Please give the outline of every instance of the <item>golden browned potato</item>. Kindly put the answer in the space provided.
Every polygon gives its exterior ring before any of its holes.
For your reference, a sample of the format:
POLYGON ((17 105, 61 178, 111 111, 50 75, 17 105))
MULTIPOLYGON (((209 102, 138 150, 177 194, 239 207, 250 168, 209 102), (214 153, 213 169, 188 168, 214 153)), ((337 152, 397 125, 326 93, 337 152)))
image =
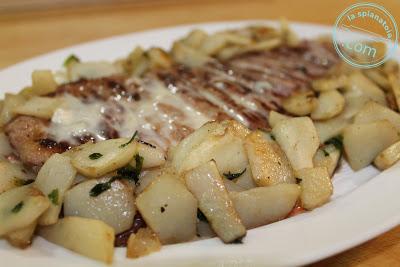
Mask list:
POLYGON ((260 187, 240 192, 234 192, 230 194, 236 210, 246 228, 249 229, 268 224, 285 218, 293 208, 300 195, 300 187, 295 184, 281 184, 268 187, 260 187))
POLYGON ((173 57, 176 62, 183 64, 190 67, 195 67, 200 66, 211 60, 211 58, 197 50, 184 44, 180 42, 175 42, 172 48, 171 52, 173 57))
POLYGON ((267 186, 282 183, 295 183, 293 170, 285 154, 278 145, 277 143, 268 141, 264 139, 260 132, 255 131, 248 135, 245 140, 245 145, 254 181, 259 186, 267 186))
POLYGON ((318 96, 317 101, 316 107, 311 113, 311 118, 314 120, 326 120, 332 118, 336 116, 342 112, 345 106, 345 100, 343 96, 336 90, 328 90, 330 91, 323 92, 318 96))
POLYGON ((326 167, 317 167, 315 168, 307 168, 296 171, 296 175, 298 179, 300 179, 301 192, 300 196, 302 207, 308 210, 311 210, 320 206, 324 204, 329 201, 329 199, 333 192, 333 189, 330 177, 326 167))
POLYGON ((32 72, 32 94, 35 95, 46 95, 55 91, 58 85, 57 84, 55 80, 51 71, 49 70, 36 70, 32 72))
POLYGON ((182 41, 184 44, 193 48, 199 48, 205 39, 207 38, 208 34, 202 30, 198 29, 194 29, 196 30, 191 31, 182 41))
POLYGON ((244 170, 248 164, 247 156, 243 144, 244 137, 250 132, 247 128, 235 121, 224 121, 222 122, 211 122, 207 123, 188 136, 177 145, 171 157, 172 165, 179 173, 185 172, 213 159, 215 160, 221 174, 230 172, 231 173, 238 173, 244 170))
POLYGON ((50 206, 38 220, 39 225, 48 225, 56 223, 59 217, 59 214, 63 203, 65 192, 71 187, 76 175, 76 169, 71 165, 70 158, 60 154, 54 154, 47 160, 40 170, 35 181, 35 186, 45 194, 50 199, 50 206))
POLYGON ((375 102, 371 101, 367 103, 366 103, 362 108, 356 115, 354 118, 354 123, 357 124, 368 123, 381 120, 385 120, 389 121, 392 125, 396 127, 397 131, 399 131, 400 133, 400 114, 390 109, 375 102))
MULTIPOLYGON (((164 164, 166 160, 166 156, 163 150, 157 147, 156 147, 146 144, 138 142, 137 145, 137 154, 144 158, 143 159, 142 168, 146 169, 148 168, 152 168, 160 166, 164 164)), ((136 160, 134 159, 129 163, 133 166, 136 166, 136 160)))
POLYGON ((168 174, 163 174, 150 184, 136 199, 136 205, 146 223, 157 235, 163 244, 178 243, 188 241, 195 237, 196 229, 197 201, 180 180, 179 178, 168 174))
POLYGON ((338 165, 341 157, 341 151, 332 144, 328 144, 330 145, 325 145, 318 149, 313 159, 314 167, 326 167, 331 178, 333 176, 334 172, 338 165))
POLYGON ((119 138, 117 139, 111 139, 92 144, 94 143, 87 143, 76 148, 75 148, 73 153, 71 153, 71 161, 73 166, 83 175, 96 178, 106 174, 126 165, 132 160, 137 152, 137 143, 126 138, 119 138))
POLYGON ((30 185, 26 185, 12 189, 0 194, 0 236, 7 234, 26 227, 30 225, 37 220, 40 215, 48 208, 50 204, 48 198, 43 195, 39 190, 30 185))
POLYGON ((291 117, 277 112, 272 110, 269 114, 268 118, 268 122, 271 128, 272 127, 273 127, 279 122, 286 119, 291 118, 291 117))
POLYGON ((1 110, 0 117, 0 126, 4 126, 7 123, 13 118, 14 118, 16 114, 15 111, 16 108, 24 104, 26 100, 24 96, 11 94, 10 93, 6 93, 4 99, 3 106, 1 110))
POLYGON ((324 92, 332 90, 336 90, 345 86, 347 82, 347 77, 344 75, 342 75, 338 77, 325 78, 314 80, 312 83, 312 87, 315 91, 320 92, 324 92))
POLYGON ((29 177, 21 164, 13 163, 8 162, 10 161, 0 161, 0 194, 4 192, 14 188, 25 184, 29 182, 29 177))
POLYGON ((364 75, 359 70, 350 74, 345 87, 346 91, 351 91, 360 95, 358 99, 366 98, 365 102, 372 100, 380 104, 385 106, 387 105, 385 93, 376 85, 364 75))
POLYGON ((15 108, 14 111, 15 114, 18 114, 30 116, 46 119, 51 119, 55 110, 62 104, 62 99, 58 98, 50 97, 44 97, 34 96, 21 105, 15 108))
POLYGON ((17 247, 23 249, 28 247, 32 242, 32 238, 35 231, 37 224, 36 220, 34 222, 27 226, 9 233, 5 236, 6 239, 12 246, 17 247))
POLYGON ((243 225, 235 209, 222 180, 219 173, 215 162, 211 161, 187 172, 185 175, 186 186, 193 194, 197 198, 199 208, 205 216, 216 234, 226 243, 232 242, 245 236, 246 232, 246 229, 243 225))
POLYGON ((277 142, 285 153, 291 164, 294 170, 305 168, 313 168, 313 158, 320 144, 317 132, 313 123, 309 117, 298 117, 285 120, 278 123, 272 130, 272 132, 277 142))
POLYGON ((396 142, 378 154, 378 155, 374 160, 374 164, 378 169, 383 170, 384 170, 390 167, 400 160, 400 142, 396 142))
POLYGON ((72 64, 68 66, 68 76, 71 81, 75 81, 83 78, 88 79, 92 79, 121 74, 123 69, 117 65, 109 62, 103 61, 97 62, 79 62, 72 64))
POLYGON ((148 255, 154 252, 160 251, 162 245, 160 241, 157 236, 150 228, 146 227, 147 228, 140 228, 136 234, 130 234, 127 244, 127 249, 126 256, 129 258, 137 258, 148 255))
POLYGON ((331 119, 323 121, 315 121, 314 124, 318 134, 320 142, 323 143, 333 137, 340 135, 346 126, 350 124, 350 120, 345 117, 343 113, 331 119))
POLYGON ((114 252, 114 244, 115 234, 113 228, 101 221, 97 220, 79 217, 64 217, 55 224, 50 226, 41 227, 39 230, 39 235, 51 242, 73 251, 84 256, 110 264, 112 263, 114 252))
POLYGON ((309 114, 316 108, 317 104, 317 100, 315 97, 313 92, 309 91, 304 91, 306 92, 301 92, 295 93, 290 96, 289 97, 284 99, 282 103, 282 107, 289 113, 298 116, 304 116, 309 114))
POLYGON ((399 136, 395 127, 389 122, 384 120, 363 124, 353 124, 345 128, 343 135, 343 143, 346 156, 351 167, 355 170, 359 170, 365 167, 373 161, 378 154, 391 145, 399 140, 399 136))

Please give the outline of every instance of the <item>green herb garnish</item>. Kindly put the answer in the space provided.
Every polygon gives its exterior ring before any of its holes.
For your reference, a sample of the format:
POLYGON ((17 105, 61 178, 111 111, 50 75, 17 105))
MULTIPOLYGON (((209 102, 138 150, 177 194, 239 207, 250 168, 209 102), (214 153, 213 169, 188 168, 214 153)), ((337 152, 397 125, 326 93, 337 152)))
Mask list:
POLYGON ((327 145, 331 144, 335 146, 338 150, 342 151, 343 149, 343 138, 340 134, 339 136, 334 137, 326 141, 324 144, 327 145))
POLYGON ((238 173, 231 173, 230 171, 227 173, 223 173, 223 174, 225 177, 226 178, 230 180, 232 180, 241 176, 246 170, 246 167, 244 170, 238 173))
POLYGON ((80 61, 80 59, 76 56, 73 54, 70 55, 70 56, 66 58, 63 64, 64 67, 68 67, 71 64, 75 63, 79 63, 80 61))
POLYGON ((132 142, 133 142, 138 133, 138 131, 135 131, 135 132, 131 138, 128 142, 121 145, 118 147, 122 148, 128 145, 132 142))
POLYGON ((91 197, 96 197, 105 191, 106 191, 111 188, 111 184, 116 180, 119 178, 117 176, 113 176, 109 181, 102 183, 97 184, 91 189, 89 194, 90 194, 91 197))
POLYGON ((296 184, 300 184, 302 181, 303 180, 299 178, 295 178, 296 180, 296 184))
POLYGON ((197 218, 201 221, 203 221, 207 222, 207 218, 206 217, 200 209, 197 209, 197 218))
POLYGON ((54 205, 58 205, 59 193, 58 189, 54 189, 54 191, 53 189, 49 195, 48 193, 48 197, 54 205))
POLYGON ((111 188, 111 184, 116 180, 120 179, 124 179, 135 182, 135 184, 138 182, 139 178, 143 165, 144 158, 138 154, 136 154, 135 157, 135 167, 129 164, 117 170, 117 175, 112 177, 109 181, 102 183, 97 184, 92 188, 90 192, 90 196, 95 197, 99 195, 105 191, 111 188))
POLYGON ((22 208, 24 204, 24 202, 22 201, 20 202, 16 205, 15 205, 11 211, 13 213, 18 213, 22 208))
POLYGON ((17 186, 22 186, 30 184, 35 181, 32 179, 25 180, 23 179, 15 178, 14 183, 17 186))
POLYGON ((89 155, 89 157, 91 160, 95 160, 101 158, 103 155, 100 153, 93 153, 89 155))
POLYGON ((275 136, 271 133, 269 134, 272 140, 275 141, 276 141, 276 140, 275 136))
POLYGON ((324 149, 322 149, 323 152, 325 157, 328 157, 330 155, 329 152, 328 152, 324 149))

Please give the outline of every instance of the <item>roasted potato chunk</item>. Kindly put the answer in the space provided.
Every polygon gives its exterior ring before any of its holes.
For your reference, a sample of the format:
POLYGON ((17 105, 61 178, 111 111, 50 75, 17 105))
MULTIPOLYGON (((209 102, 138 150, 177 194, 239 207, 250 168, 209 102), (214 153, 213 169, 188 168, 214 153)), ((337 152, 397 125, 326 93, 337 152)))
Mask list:
POLYGON ((117 234, 129 229, 132 225, 134 217, 136 213, 134 194, 134 190, 128 182, 119 180, 112 182, 109 189, 96 196, 91 196, 91 191, 98 183, 106 183, 110 178, 106 177, 101 179, 82 182, 66 192, 64 202, 64 216, 76 216, 100 220, 106 223, 113 228, 116 234, 117 234))
POLYGON ((296 175, 300 180, 301 192, 300 196, 302 207, 308 210, 311 210, 320 206, 326 203, 329 199, 333 192, 333 189, 330 177, 326 167, 317 167, 315 168, 307 168, 296 171, 296 175))
POLYGON ((26 100, 24 96, 6 93, 4 99, 3 106, 0 113, 0 126, 4 126, 6 124, 12 119, 16 116, 15 109, 24 104, 26 100))
POLYGON ((22 165, 15 163, 11 163, 7 161, 0 161, 0 194, 4 192, 14 188, 25 184, 29 182, 29 177, 25 171, 23 169, 22 165))
POLYGON ((236 173, 240 172, 246 168, 248 164, 246 153, 243 144, 243 140, 249 132, 249 130, 239 123, 234 121, 225 121, 220 123, 216 122, 211 122, 207 123, 181 141, 175 149, 172 158, 172 166, 180 173, 187 171, 213 159, 215 160, 221 174, 230 172, 231 173, 236 173))
POLYGON ((334 172, 338 165, 341 157, 341 151, 332 144, 328 144, 330 145, 325 145, 318 149, 313 159, 314 167, 326 167, 331 178, 333 176, 334 172))
POLYGON ((316 108, 312 111, 310 116, 314 120, 324 120, 332 118, 336 116, 342 112, 345 106, 345 100, 343 96, 339 92, 335 90, 331 90, 329 91, 323 92, 318 96, 317 101, 316 108))
POLYGON ((35 231, 37 224, 36 220, 34 222, 27 226, 23 228, 19 229, 7 234, 5 237, 6 239, 12 246, 17 247, 23 249, 28 247, 32 242, 33 235, 35 231))
POLYGON ((317 132, 313 123, 309 117, 298 117, 285 120, 280 122, 272 129, 272 133, 289 160, 294 170, 305 168, 313 168, 313 158, 320 144, 317 132))
POLYGON ((21 105, 15 108, 14 111, 15 114, 18 114, 30 116, 46 119, 51 119, 55 110, 62 104, 62 99, 50 97, 44 97, 34 96, 21 105))
POLYGON ((390 167, 400 160, 400 142, 396 142, 378 154, 378 155, 374 160, 374 164, 378 169, 383 170, 384 170, 390 167))
POLYGON ((356 115, 354 118, 354 123, 357 124, 368 123, 381 120, 385 120, 389 121, 392 125, 396 127, 397 131, 400 132, 400 114, 386 107, 374 102, 370 101, 371 102, 366 103, 362 108, 356 115))
POLYGON ((81 173, 86 176, 96 178, 106 174, 126 165, 132 160, 137 152, 137 143, 125 138, 120 138, 116 139, 111 139, 92 144, 94 143, 87 143, 76 148, 75 148, 73 153, 71 153, 71 161, 73 166, 81 173))
POLYGON ((147 228, 140 228, 136 234, 131 234, 128 239, 126 256, 129 258, 137 258, 148 255, 161 249, 161 243, 157 236, 150 228, 146 227, 147 228))
POLYGON ((399 136, 395 127, 389 122, 384 120, 363 124, 354 124, 347 127, 346 128, 343 133, 343 143, 346 156, 349 163, 353 170, 360 170, 372 162, 378 154, 391 145, 399 140, 399 136))
POLYGON ((26 185, 12 189, 0 194, 0 236, 7 234, 26 227, 30 225, 37 220, 40 215, 48 208, 50 204, 48 199, 37 189, 30 185, 26 185))
POLYGON ((317 100, 314 95, 314 93, 310 91, 305 91, 307 92, 301 92, 295 93, 290 96, 289 97, 284 99, 282 103, 282 107, 289 113, 298 116, 304 116, 310 114, 315 108, 317 104, 317 100))
POLYGON ((270 127, 274 127, 277 123, 283 120, 285 120, 291 118, 291 117, 277 112, 275 111, 271 111, 269 114, 268 118, 268 122, 270 126, 270 127))
POLYGON ((226 243, 232 242, 245 236, 246 230, 239 217, 235 209, 217 169, 215 162, 211 161, 191 170, 185 174, 186 187, 191 191, 198 201, 199 208, 205 216, 216 234, 226 243))
POLYGON ((51 203, 50 207, 44 213, 38 220, 39 225, 49 225, 57 222, 62 205, 65 193, 71 186, 76 176, 76 169, 71 165, 70 158, 59 154, 54 154, 47 160, 40 170, 35 181, 35 186, 45 194, 49 199, 51 203))
POLYGON ((73 251, 84 256, 110 264, 112 262, 114 253, 114 244, 115 234, 113 228, 101 221, 97 220, 79 217, 64 217, 55 224, 50 226, 41 227, 39 230, 39 235, 51 242, 73 251))
POLYGON ((168 174, 164 174, 159 177, 138 196, 136 200, 136 205, 146 223, 157 235, 163 244, 178 243, 188 241, 195 237, 196 229, 197 201, 193 196, 186 188, 179 178, 168 174))
POLYGON ((266 141, 259 132, 254 132, 246 136, 245 145, 254 181, 259 186, 267 186, 282 183, 295 183, 294 174, 291 166, 285 154, 278 145, 277 143, 266 141))
POLYGON ((280 184, 268 187, 260 187, 240 192, 234 192, 230 194, 236 210, 242 222, 247 229, 249 229, 264 225, 283 219, 288 215, 295 205, 300 195, 300 189, 298 185, 294 184, 280 184))
POLYGON ((32 94, 35 95, 46 95, 55 91, 58 85, 57 84, 55 80, 51 71, 49 70, 36 70, 32 72, 32 94))

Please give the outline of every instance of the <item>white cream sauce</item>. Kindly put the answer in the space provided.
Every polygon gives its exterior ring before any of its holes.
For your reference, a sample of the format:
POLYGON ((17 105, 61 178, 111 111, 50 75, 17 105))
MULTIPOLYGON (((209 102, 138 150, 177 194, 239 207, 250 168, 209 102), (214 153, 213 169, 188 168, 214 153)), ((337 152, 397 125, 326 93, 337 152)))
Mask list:
POLYGON ((49 129, 49 133, 55 141, 66 141, 76 145, 75 137, 87 134, 91 134, 98 140, 106 139, 102 132, 101 125, 105 115, 111 113, 113 120, 112 127, 116 129, 121 137, 130 137, 137 130, 142 140, 152 143, 166 149, 168 145, 176 143, 172 136, 174 129, 174 123, 184 124, 194 129, 198 128, 210 119, 206 116, 195 110, 182 99, 170 91, 161 82, 154 80, 142 82, 143 92, 142 97, 140 101, 128 101, 124 99, 116 98, 105 102, 100 100, 90 100, 89 103, 84 103, 81 99, 68 95, 64 95, 64 103, 54 112, 49 129), (166 104, 176 112, 169 110, 165 110, 166 104))

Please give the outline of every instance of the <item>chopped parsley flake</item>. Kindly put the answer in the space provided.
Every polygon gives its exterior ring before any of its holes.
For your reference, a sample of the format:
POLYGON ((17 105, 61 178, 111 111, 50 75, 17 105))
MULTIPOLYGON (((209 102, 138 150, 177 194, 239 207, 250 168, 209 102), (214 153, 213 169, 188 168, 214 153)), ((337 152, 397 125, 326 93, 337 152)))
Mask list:
POLYGON ((93 153, 89 155, 89 158, 92 160, 96 160, 102 157, 103 155, 100 153, 93 153))
POLYGON ((339 136, 334 137, 326 141, 324 144, 327 145, 331 144, 335 146, 338 150, 342 151, 343 149, 343 138, 340 134, 339 136))
POLYGON ((24 202, 22 201, 20 202, 16 205, 15 205, 11 211, 13 213, 18 213, 22 208, 24 204, 24 202))
POLYGON ((123 148, 128 145, 132 142, 133 142, 137 135, 138 135, 138 131, 135 131, 135 132, 131 138, 128 142, 123 144, 118 147, 123 148))
POLYGON ((296 180, 296 184, 300 184, 302 181, 303 180, 299 178, 295 178, 296 180))
POLYGON ((231 173, 230 171, 227 173, 223 173, 223 174, 225 177, 226 178, 230 180, 232 180, 241 176, 246 170, 246 167, 244 170, 238 173, 231 173))
POLYGON ((138 154, 136 154, 135 157, 135 167, 129 164, 117 170, 117 175, 112 177, 109 181, 102 183, 97 184, 92 188, 90 192, 90 196, 95 197, 99 195, 105 191, 111 188, 111 184, 116 180, 120 179, 124 179, 135 182, 135 184, 138 183, 139 177, 142 170, 144 158, 138 154))
POLYGON ((63 64, 64 67, 68 67, 71 64, 80 62, 80 59, 78 57, 73 54, 70 55, 70 56, 66 58, 63 64))
POLYGON ((328 152, 324 149, 322 149, 323 152, 325 157, 328 157, 330 155, 329 152, 328 152))
POLYGON ((54 189, 54 191, 53 189, 49 195, 48 193, 48 197, 54 205, 58 205, 59 193, 58 189, 54 189))

